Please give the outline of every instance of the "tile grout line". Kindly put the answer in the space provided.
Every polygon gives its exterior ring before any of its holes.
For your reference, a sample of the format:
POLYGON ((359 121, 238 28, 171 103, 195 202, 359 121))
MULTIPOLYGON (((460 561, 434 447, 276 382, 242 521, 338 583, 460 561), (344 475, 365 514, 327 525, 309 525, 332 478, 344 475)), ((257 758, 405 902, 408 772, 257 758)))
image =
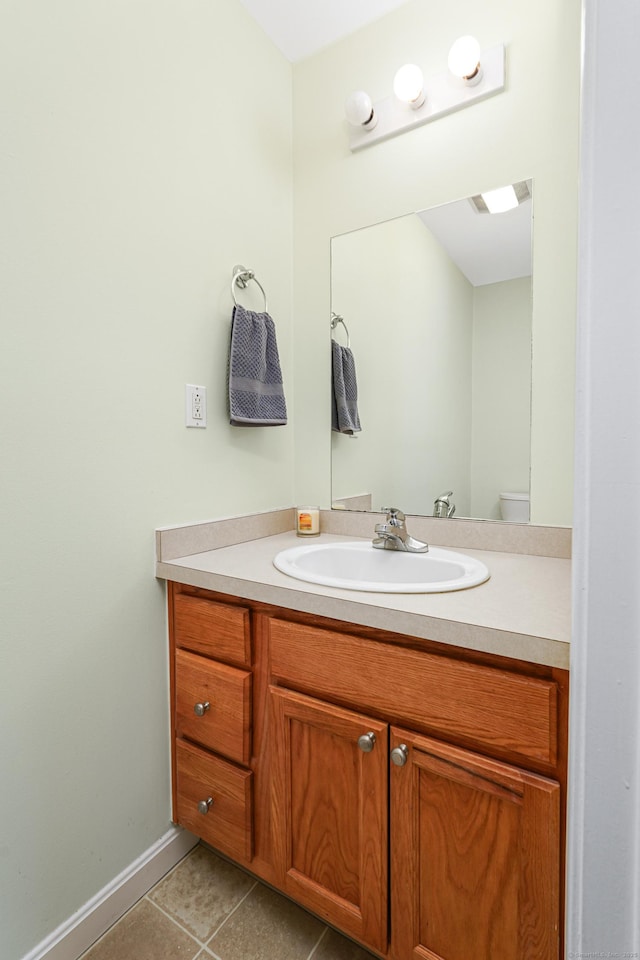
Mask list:
POLYGON ((143 899, 146 899, 146 893, 136 901, 120 916, 88 947, 77 957, 77 960, 83 960, 100 942, 108 937, 114 929, 123 923, 123 922, 134 909, 140 904, 143 899))
POLYGON ((212 960, 222 960, 222 959, 219 954, 218 954, 210 947, 206 947, 204 948, 207 952, 206 956, 212 958, 212 960))
POLYGON ((256 888, 260 882, 256 880, 247 892, 213 932, 203 946, 208 947, 212 940, 220 931, 228 921, 256 888))
MULTIPOLYGON (((146 893, 142 895, 116 919, 103 932, 98 938, 77 957, 77 960, 81 960, 102 941, 109 937, 112 932, 123 923, 144 900, 157 906, 149 897, 149 896, 163 880, 179 866, 191 854, 190 850, 179 862, 149 889, 146 893)), ((161 910, 171 921, 175 923, 172 917, 161 910)), ((190 933, 189 935, 199 943, 190 933)), ((189 933, 185 929, 184 932, 189 933)))
POLYGON ((180 924, 175 918, 156 903, 147 895, 142 899, 145 899, 174 924, 184 933, 188 935, 198 946, 199 951, 206 946, 206 945, 185 927, 180 924))
POLYGON ((329 929, 328 926, 325 926, 320 935, 316 943, 309 954, 306 960, 311 960, 318 949, 323 939, 327 934, 329 929))

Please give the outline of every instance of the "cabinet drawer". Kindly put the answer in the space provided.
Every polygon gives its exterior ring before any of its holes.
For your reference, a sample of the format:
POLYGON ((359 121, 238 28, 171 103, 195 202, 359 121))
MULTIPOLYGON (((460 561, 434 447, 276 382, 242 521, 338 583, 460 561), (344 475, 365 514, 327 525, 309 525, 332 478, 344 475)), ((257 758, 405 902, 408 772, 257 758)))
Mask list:
POLYGON ((252 772, 241 769, 184 741, 178 741, 176 745, 176 764, 177 804, 174 815, 177 822, 216 848, 234 858, 248 863, 252 856, 252 772), (199 804, 207 804, 208 799, 212 801, 204 813, 199 808, 199 804))
POLYGON ((317 696, 372 712, 389 720, 425 732, 434 732, 446 738, 460 737, 489 749, 515 754, 552 765, 557 761, 557 688, 554 682, 419 651, 274 619, 270 623, 270 648, 272 677, 282 682, 317 696))
POLYGON ((195 741, 212 750, 245 765, 249 763, 250 755, 251 691, 251 673, 201 657, 183 650, 177 650, 175 661, 176 700, 175 705, 176 734, 195 741))
POLYGON ((176 646, 232 663, 249 666, 251 662, 250 623, 249 613, 247 609, 184 594, 175 594, 173 608, 175 640, 176 646))

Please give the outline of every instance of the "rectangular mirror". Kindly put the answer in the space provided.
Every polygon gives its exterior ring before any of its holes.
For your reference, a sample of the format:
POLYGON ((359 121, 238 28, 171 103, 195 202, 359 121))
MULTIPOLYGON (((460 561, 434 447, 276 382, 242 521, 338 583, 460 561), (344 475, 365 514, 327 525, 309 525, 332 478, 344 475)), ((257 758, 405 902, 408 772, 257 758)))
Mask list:
POLYGON ((477 195, 331 238, 331 307, 340 319, 330 334, 343 347, 349 342, 357 377, 360 430, 352 435, 332 429, 332 503, 335 508, 380 510, 393 505, 413 515, 444 515, 455 504, 455 517, 529 520, 532 329, 532 185, 530 180, 513 185, 512 208, 500 213, 489 213, 490 196, 477 195), (451 492, 446 505, 435 506, 437 499, 451 492))

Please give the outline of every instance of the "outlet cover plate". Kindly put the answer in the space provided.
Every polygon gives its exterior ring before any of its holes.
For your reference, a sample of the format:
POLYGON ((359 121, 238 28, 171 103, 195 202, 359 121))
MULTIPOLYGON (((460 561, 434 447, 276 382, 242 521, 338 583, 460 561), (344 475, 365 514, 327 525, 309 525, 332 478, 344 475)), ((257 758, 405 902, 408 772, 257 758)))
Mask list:
POLYGON ((205 428, 207 424, 206 399, 206 387, 199 385, 185 384, 185 423, 187 427, 205 428))

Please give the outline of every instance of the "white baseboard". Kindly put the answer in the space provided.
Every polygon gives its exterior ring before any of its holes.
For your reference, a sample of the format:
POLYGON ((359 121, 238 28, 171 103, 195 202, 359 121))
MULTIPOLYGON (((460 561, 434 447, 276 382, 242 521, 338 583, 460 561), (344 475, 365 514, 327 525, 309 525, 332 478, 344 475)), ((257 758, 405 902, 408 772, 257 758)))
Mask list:
POLYGON ((173 826, 169 831, 108 884, 83 906, 26 955, 22 960, 75 960, 83 953, 117 920, 198 843, 198 838, 187 831, 173 826))

